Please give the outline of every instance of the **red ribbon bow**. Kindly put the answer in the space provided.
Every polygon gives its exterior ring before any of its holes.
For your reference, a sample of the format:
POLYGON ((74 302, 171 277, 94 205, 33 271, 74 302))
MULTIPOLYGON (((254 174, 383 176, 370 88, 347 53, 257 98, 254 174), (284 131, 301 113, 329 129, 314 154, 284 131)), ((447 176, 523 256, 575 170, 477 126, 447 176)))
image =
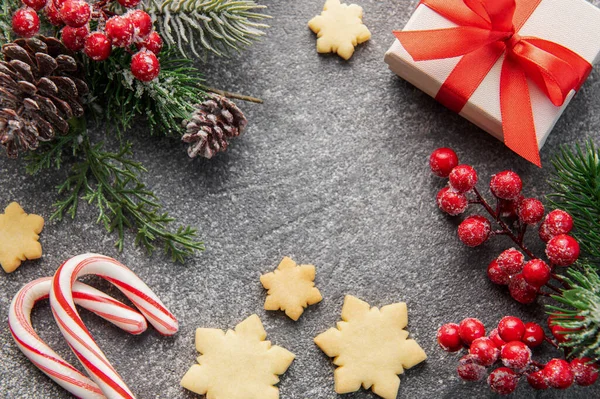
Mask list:
POLYGON ((395 35, 415 61, 449 58, 463 56, 438 93, 436 99, 452 110, 459 112, 500 57, 506 53, 502 67, 500 83, 500 97, 504 142, 511 149, 537 166, 541 165, 527 78, 531 79, 546 95, 555 106, 562 106, 571 90, 578 90, 592 70, 591 64, 574 52, 556 43, 533 37, 521 37, 517 33, 542 0, 421 0, 422 3, 459 26, 455 28, 414 31, 393 31, 395 35))

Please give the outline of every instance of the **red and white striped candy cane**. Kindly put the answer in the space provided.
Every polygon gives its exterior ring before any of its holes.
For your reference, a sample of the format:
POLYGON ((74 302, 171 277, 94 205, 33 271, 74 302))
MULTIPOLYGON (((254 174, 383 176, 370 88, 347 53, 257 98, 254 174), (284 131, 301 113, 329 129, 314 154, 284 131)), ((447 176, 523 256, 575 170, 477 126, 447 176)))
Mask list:
MULTIPOLYGON (((32 363, 57 383, 75 396, 86 399, 96 399, 105 398, 97 384, 84 375, 52 350, 35 332, 31 323, 31 312, 36 302, 48 297, 52 282, 52 276, 35 280, 27 284, 15 295, 9 309, 8 323, 12 335, 19 348, 32 363)), ((145 318, 139 313, 113 298, 83 283, 75 282, 73 286, 73 297, 75 303, 95 313, 123 329, 133 334, 139 334, 146 330, 147 326, 145 318)))
POLYGON ((73 284, 79 276, 94 274, 104 278, 113 284, 129 298, 137 308, 156 329, 163 335, 174 335, 178 329, 178 323, 174 316, 168 311, 157 296, 128 268, 112 258, 95 254, 85 254, 74 257, 62 264, 54 276, 50 293, 50 301, 53 313, 58 325, 71 348, 91 377, 98 385, 106 397, 110 399, 130 399, 135 398, 133 394, 113 367, 96 343, 82 321, 76 310, 72 293, 73 284))

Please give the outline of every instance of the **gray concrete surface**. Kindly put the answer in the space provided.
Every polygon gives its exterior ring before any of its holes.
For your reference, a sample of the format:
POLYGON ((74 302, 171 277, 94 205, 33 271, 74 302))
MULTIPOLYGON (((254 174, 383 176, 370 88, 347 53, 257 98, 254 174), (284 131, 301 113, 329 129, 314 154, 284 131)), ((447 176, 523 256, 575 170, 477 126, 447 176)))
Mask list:
MULTIPOLYGON (((15 346, 7 327, 7 308, 18 288, 36 277, 52 275, 62 260, 89 250, 115 257, 133 269, 163 300, 179 319, 181 330, 174 338, 162 338, 153 329, 135 338, 82 311, 84 319, 108 357, 140 398, 194 398, 177 384, 195 360, 194 331, 197 327, 230 328, 254 312, 260 316, 271 340, 298 355, 279 385, 282 399, 334 399, 332 362, 312 343, 312 338, 333 325, 339 318, 344 294, 353 294, 376 306, 406 300, 409 311, 409 331, 429 355, 429 360, 402 375, 399 398, 476 398, 492 396, 485 383, 464 383, 455 376, 459 355, 441 352, 435 341, 437 327, 446 322, 458 322, 465 317, 479 317, 489 328, 508 314, 543 323, 542 305, 521 306, 510 298, 505 288, 492 285, 484 273, 488 261, 512 244, 502 237, 478 249, 468 249, 458 241, 455 231, 460 219, 443 216, 435 206, 434 196, 444 182, 431 176, 426 163, 431 150, 441 146, 454 147, 463 162, 473 164, 480 173, 482 190, 493 173, 510 167, 522 175, 526 195, 542 197, 548 192, 547 178, 552 170, 550 159, 557 154, 560 145, 597 139, 600 128, 600 74, 597 68, 559 122, 541 153, 545 168, 539 169, 518 158, 500 143, 389 72, 382 58, 392 41, 391 30, 403 27, 417 1, 360 0, 373 40, 359 47, 350 62, 315 52, 315 38, 305 24, 321 10, 323 1, 264 1, 273 17, 267 38, 242 54, 228 59, 211 59, 204 69, 210 85, 264 98, 264 105, 240 104, 250 120, 248 131, 225 153, 210 161, 188 159, 183 144, 165 138, 149 138, 142 122, 127 136, 134 143, 135 157, 149 168, 146 180, 169 212, 183 222, 199 227, 208 249, 183 265, 173 264, 159 252, 151 257, 132 245, 132 234, 122 254, 113 247, 114 238, 94 223, 95 210, 83 205, 76 220, 47 224, 41 237, 45 253, 40 261, 27 262, 13 274, 0 276, 0 396, 4 398, 61 398, 69 396, 28 362, 15 346), (297 323, 290 320, 281 312, 266 312, 261 308, 266 294, 259 282, 259 274, 273 270, 284 255, 317 266, 316 282, 324 297, 323 302, 308 309, 297 323)), ((0 207, 16 199, 29 211, 48 217, 57 197, 54 187, 61 182, 66 172, 27 176, 24 161, 10 161, 0 156, 0 207)), ((47 302, 34 309, 33 324, 41 336, 62 355, 77 364, 53 321, 47 302)), ((522 381, 514 397, 565 398, 600 397, 600 386, 536 393, 522 381)), ((547 347, 533 352, 542 360, 559 354, 547 347)), ((116 291, 97 279, 90 279, 97 286, 116 296, 116 291)), ((376 398, 365 390, 343 398, 376 398)), ((528 236, 535 251, 543 251, 534 234, 528 236)))

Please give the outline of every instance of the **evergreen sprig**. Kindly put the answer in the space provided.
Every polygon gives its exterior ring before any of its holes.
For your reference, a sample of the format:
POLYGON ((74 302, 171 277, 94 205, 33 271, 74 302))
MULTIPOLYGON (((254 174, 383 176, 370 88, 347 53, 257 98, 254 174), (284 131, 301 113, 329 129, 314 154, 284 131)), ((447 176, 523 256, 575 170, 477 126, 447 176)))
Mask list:
POLYGON ((548 197, 554 206, 564 210, 572 215, 575 227, 572 233, 579 243, 582 250, 582 257, 589 261, 590 265, 597 268, 600 263, 600 152, 590 140, 584 147, 577 145, 572 148, 568 146, 562 147, 559 155, 553 161, 555 172, 550 180, 550 184, 553 191, 548 197))
POLYGON ((258 11, 267 7, 257 4, 254 0, 145 0, 141 7, 152 16, 158 31, 165 42, 170 47, 176 47, 182 55, 187 56, 189 52, 199 57, 205 57, 207 50, 223 57, 232 51, 239 50, 241 46, 248 46, 265 34, 263 30, 270 26, 257 22, 271 17, 258 11), (198 53, 197 48, 205 49, 204 54, 198 53))
POLYGON ((10 41, 13 35, 11 22, 13 13, 19 8, 21 7, 21 2, 18 0, 0 0, 0 46, 10 41))

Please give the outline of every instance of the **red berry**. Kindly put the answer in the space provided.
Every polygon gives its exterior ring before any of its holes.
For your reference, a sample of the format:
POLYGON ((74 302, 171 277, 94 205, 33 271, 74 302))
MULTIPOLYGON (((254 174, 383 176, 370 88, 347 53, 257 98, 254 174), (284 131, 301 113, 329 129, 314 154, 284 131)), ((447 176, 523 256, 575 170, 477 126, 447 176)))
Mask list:
POLYGON ((111 41, 114 46, 121 47, 126 47, 131 44, 133 39, 134 27, 130 19, 124 16, 112 16, 106 23, 105 32, 108 37, 111 41))
POLYGON ((535 301, 539 289, 533 286, 526 281, 522 273, 518 274, 513 276, 512 277, 508 285, 510 294, 514 299, 520 303, 525 304, 529 304, 535 301))
POLYGON ((23 4, 37 11, 38 11, 45 7, 47 2, 47 0, 22 0, 23 4))
POLYGON ((454 323, 449 323, 442 326, 438 329, 437 337, 437 341, 440 347, 444 350, 450 352, 455 352, 459 350, 463 347, 462 341, 459 334, 459 325, 454 323))
POLYGON ((81 27, 85 25, 90 21, 91 17, 91 8, 87 2, 83 0, 65 0, 60 9, 60 15, 63 22, 68 26, 76 28, 81 27))
POLYGON ((503 171, 493 176, 490 183, 490 189, 493 194, 497 197, 502 199, 509 200, 516 198, 520 194, 522 187, 522 182, 518 174, 512 171, 503 171))
POLYGON ((541 287, 549 281, 551 277, 551 270, 549 266, 543 261, 539 259, 533 259, 525 264, 522 273, 526 281, 531 285, 535 287, 541 287))
POLYGON ((476 184, 478 179, 476 171, 472 167, 468 165, 459 165, 453 168, 449 176, 449 181, 452 188, 459 192, 463 193, 471 190, 476 184))
POLYGON ((459 377, 464 380, 469 381, 478 381, 484 378, 487 371, 486 367, 480 364, 479 363, 477 357, 473 355, 464 355, 459 361, 457 369, 459 377))
POLYGON ((491 339, 486 337, 482 337, 474 340, 471 344, 469 349, 469 353, 477 357, 479 363, 484 366, 490 366, 495 363, 498 358, 499 354, 499 350, 491 339))
POLYGON ((65 24, 64 23, 57 8, 52 1, 49 1, 44 9, 45 11, 46 17, 51 24, 55 26, 62 26, 65 24))
POLYGON ((518 382, 519 378, 518 374, 509 368, 505 367, 500 367, 492 372, 488 377, 488 383, 492 391, 499 394, 503 395, 507 395, 511 393, 516 389, 518 382))
POLYGON ((484 217, 479 215, 475 215, 467 218, 458 226, 458 234, 459 238, 466 246, 475 247, 481 245, 488 239, 491 232, 491 223, 484 217))
POLYGON ((524 256, 522 253, 514 248, 511 248, 504 251, 498 256, 497 260, 499 267, 511 276, 518 273, 522 271, 523 268, 524 256))
POLYGON ((118 0, 118 3, 122 6, 126 8, 132 8, 136 6, 140 3, 141 0, 118 0))
POLYGON ((506 343, 500 336, 498 332, 498 329, 496 328, 491 331, 489 335, 489 338, 493 341, 497 348, 501 349, 506 343))
POLYGON ((496 284, 503 285, 508 285, 510 280, 510 276, 506 272, 500 268, 496 259, 494 259, 489 265, 487 271, 488 276, 491 281, 496 284))
POLYGON ((531 360, 531 350, 527 345, 520 341, 513 341, 507 343, 501 350, 500 356, 503 364, 505 366, 515 370, 523 370, 530 364, 531 360))
POLYGON ((574 263, 579 258, 580 248, 578 242, 573 237, 563 234, 555 236, 547 243, 546 250, 546 254, 550 261, 552 263, 558 266, 568 266, 574 263))
POLYGON ((459 327, 459 334, 462 341, 465 345, 470 345, 475 339, 480 338, 485 336, 485 328, 481 321, 477 319, 473 318, 466 318, 460 322, 459 327))
POLYGON ((39 32, 40 26, 40 22, 39 18, 37 14, 33 9, 29 8, 21 8, 14 13, 12 19, 12 28, 14 32, 18 35, 22 37, 28 38, 33 36, 39 32))
POLYGON ((450 215, 455 216, 462 213, 467 209, 468 205, 468 201, 465 195, 457 192, 453 190, 448 187, 444 187, 438 192, 437 197, 437 203, 439 208, 450 215))
POLYGON ((87 37, 85 41, 84 51, 86 55, 90 58, 95 61, 102 61, 107 59, 110 55, 112 50, 112 46, 109 39, 103 33, 99 32, 94 32, 87 37))
POLYGON ((431 154, 429 162, 432 172, 436 175, 440 177, 447 177, 451 174, 452 169, 458 165, 458 158, 456 154, 452 149, 448 148, 438 148, 431 154))
POLYGON ((568 334, 574 331, 573 329, 569 329, 558 325, 554 325, 550 327, 550 329, 552 334, 558 343, 564 343, 569 341, 569 339, 568 334))
POLYGON ((531 348, 537 347, 543 343, 545 339, 545 334, 542 327, 538 324, 533 322, 529 322, 525 324, 525 331, 521 341, 531 348))
POLYGON ((68 26, 64 27, 61 32, 61 40, 65 46, 69 49, 73 51, 78 51, 83 49, 85 45, 87 35, 89 34, 89 28, 87 25, 79 28, 75 28, 68 26))
POLYGON ((509 200, 499 199, 500 217, 513 218, 517 217, 517 209, 519 204, 524 198, 520 193, 515 199, 509 200))
POLYGON ((525 325, 519 318, 512 316, 504 316, 500 321, 498 325, 498 333, 501 338, 506 342, 517 341, 521 341, 522 338, 525 332, 525 325))
POLYGON ((570 214, 564 211, 560 210, 552 210, 546 217, 544 221, 540 227, 540 237, 543 241, 547 242, 553 237, 562 234, 568 234, 572 230, 573 226, 573 219, 570 214))
POLYGON ((152 31, 152 20, 148 13, 147 13, 142 10, 137 10, 127 13, 126 15, 129 19, 133 25, 134 29, 134 37, 137 41, 145 39, 149 36, 152 31))
POLYGON ((569 363, 574 375, 574 379, 577 384, 581 386, 588 386, 594 384, 598 378, 598 373, 599 367, 592 359, 588 358, 576 358, 569 363))
POLYGON ((560 389, 565 389, 569 387, 573 384, 574 380, 574 375, 572 371, 568 362, 562 359, 551 359, 546 365, 543 369, 544 376, 545 376, 549 386, 553 388, 560 389))
POLYGON ((537 199, 533 198, 525 198, 519 203, 517 211, 518 212, 518 216, 521 222, 529 225, 536 224, 541 221, 544 216, 545 209, 541 201, 537 199))
POLYGON ((156 32, 152 32, 146 39, 140 42, 136 43, 136 47, 139 49, 145 48, 150 51, 158 55, 162 49, 163 45, 162 37, 156 32))
POLYGON ((544 390, 549 388, 548 384, 545 376, 542 369, 527 375, 527 380, 530 386, 535 389, 538 390, 544 390))
POLYGON ((159 75, 160 71, 160 65, 158 59, 155 54, 150 51, 146 50, 142 50, 132 56, 131 67, 131 71, 135 78, 141 81, 146 82, 150 81, 154 79, 159 75))

